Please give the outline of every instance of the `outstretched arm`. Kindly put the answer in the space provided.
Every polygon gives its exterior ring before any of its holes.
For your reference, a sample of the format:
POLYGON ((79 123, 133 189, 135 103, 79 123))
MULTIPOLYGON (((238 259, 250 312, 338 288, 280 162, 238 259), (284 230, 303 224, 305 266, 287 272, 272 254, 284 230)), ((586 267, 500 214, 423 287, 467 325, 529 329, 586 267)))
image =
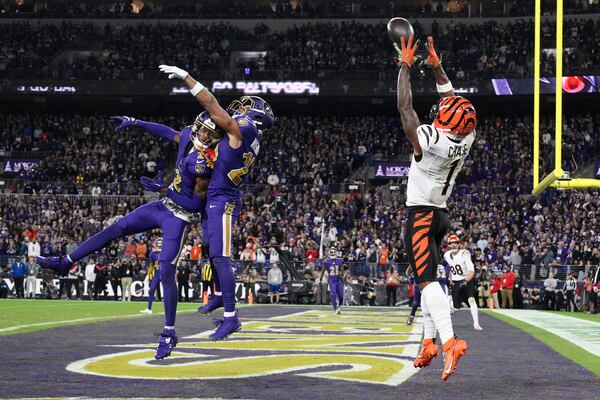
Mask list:
POLYGON ((425 60, 425 64, 432 68, 434 72, 436 80, 436 84, 439 94, 443 97, 455 96, 454 95, 453 87, 442 66, 441 61, 441 57, 438 57, 434 45, 433 38, 430 36, 426 45, 427 50, 428 54, 428 58, 425 60))
POLYGON ((134 125, 146 131, 162 138, 165 138, 176 143, 179 143, 180 133, 169 127, 165 125, 141 120, 136 120, 136 124, 134 125))
POLYGON ((141 120, 125 116, 111 116, 110 121, 115 124, 118 124, 114 130, 118 132, 126 128, 133 127, 138 127, 159 137, 178 143, 180 138, 180 133, 165 125, 141 120))
POLYGON ((191 93, 205 110, 209 112, 216 125, 225 130, 229 138, 229 144, 234 148, 238 148, 242 142, 242 134, 239 126, 235 120, 222 108, 212 93, 200 83, 190 76, 188 72, 181 69, 175 66, 160 65, 159 68, 162 72, 169 74, 169 79, 177 78, 182 79, 189 89, 191 93))
POLYGON ((399 54, 399 58, 396 62, 400 64, 400 69, 397 80, 397 108, 400 114, 404 130, 407 137, 413 148, 414 153, 417 157, 423 153, 417 137, 417 128, 419 125, 419 119, 412 105, 412 91, 410 81, 410 69, 415 61, 414 55, 419 41, 412 47, 413 36, 409 37, 408 47, 403 36, 401 39, 401 50, 395 43, 394 46, 399 54))

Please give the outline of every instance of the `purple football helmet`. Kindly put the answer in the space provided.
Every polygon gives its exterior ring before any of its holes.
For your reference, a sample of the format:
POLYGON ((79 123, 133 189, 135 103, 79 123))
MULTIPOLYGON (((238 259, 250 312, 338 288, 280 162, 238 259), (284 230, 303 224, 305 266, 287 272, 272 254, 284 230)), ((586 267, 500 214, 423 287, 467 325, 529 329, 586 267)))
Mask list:
POLYGON ((243 96, 238 100, 234 100, 227 108, 228 112, 243 115, 254 122, 259 131, 263 132, 273 126, 275 119, 272 109, 266 101, 260 97, 256 96, 243 96))

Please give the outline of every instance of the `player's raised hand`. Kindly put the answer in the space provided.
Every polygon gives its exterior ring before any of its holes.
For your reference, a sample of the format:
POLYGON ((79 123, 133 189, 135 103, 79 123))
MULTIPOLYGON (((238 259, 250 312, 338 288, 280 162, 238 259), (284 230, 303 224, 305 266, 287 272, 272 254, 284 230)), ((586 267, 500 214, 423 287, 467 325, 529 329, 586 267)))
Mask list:
POLYGON ((393 45, 396 50, 398 54, 394 60, 397 65, 401 66, 404 62, 410 69, 414 63, 419 61, 419 57, 414 57, 419 44, 419 40, 415 41, 413 46, 414 35, 410 35, 407 45, 404 36, 401 37, 401 49, 396 42, 393 45))
POLYGON ((137 120, 134 118, 126 116, 111 116, 109 120, 112 124, 116 126, 114 130, 118 132, 126 128, 133 126, 135 126, 137 120))
POLYGON ((164 73, 168 74, 169 79, 172 79, 177 78, 183 80, 189 75, 188 72, 182 69, 175 66, 163 65, 159 65, 159 70, 164 73))
POLYGON ((145 176, 141 177, 140 182, 142 187, 146 190, 154 192, 157 192, 167 186, 163 179, 163 171, 159 171, 158 175, 153 179, 145 176))
POLYGON ((426 45, 425 45, 428 53, 428 57, 425 59, 424 63, 428 66, 432 68, 437 68, 441 63, 441 57, 438 57, 438 56, 435 50, 433 38, 429 35, 426 45))

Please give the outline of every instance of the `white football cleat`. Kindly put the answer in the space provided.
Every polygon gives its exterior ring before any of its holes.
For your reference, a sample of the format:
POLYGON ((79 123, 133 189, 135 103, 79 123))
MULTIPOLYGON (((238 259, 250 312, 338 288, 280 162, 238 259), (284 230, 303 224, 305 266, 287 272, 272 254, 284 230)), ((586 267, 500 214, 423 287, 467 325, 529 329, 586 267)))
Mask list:
POLYGON ((335 312, 338 316, 339 315, 341 314, 341 309, 342 308, 338 307, 335 312))
POLYGON ((481 331, 484 329, 478 324, 474 324, 474 329, 477 331, 481 331))
POLYGON ((152 314, 152 310, 148 309, 143 309, 145 310, 141 310, 140 313, 145 314, 152 314))

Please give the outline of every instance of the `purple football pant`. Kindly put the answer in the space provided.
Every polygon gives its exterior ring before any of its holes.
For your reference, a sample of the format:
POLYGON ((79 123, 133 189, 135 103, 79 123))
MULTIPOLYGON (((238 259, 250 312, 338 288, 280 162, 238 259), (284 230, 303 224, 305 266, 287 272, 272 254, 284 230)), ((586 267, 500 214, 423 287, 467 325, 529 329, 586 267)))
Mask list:
POLYGON ((340 280, 333 280, 329 281, 330 293, 332 305, 334 310, 343 304, 344 288, 344 283, 340 280))
POLYGON ((160 298, 160 269, 159 271, 155 271, 155 273, 150 283, 149 287, 148 302, 148 307, 146 307, 150 310, 152 309, 152 305, 155 297, 155 293, 158 289, 159 296, 160 298))
POLYGON ((238 218, 241 208, 241 201, 226 201, 210 199, 207 202, 206 210, 208 218, 208 233, 210 258, 214 267, 213 276, 217 293, 221 289, 223 304, 225 312, 231 312, 235 311, 235 275, 231 265, 232 243, 232 232, 234 225, 238 218))
POLYGON ((208 216, 205 209, 201 214, 202 241, 202 258, 206 260, 211 266, 213 271, 212 282, 214 283, 214 287, 210 289, 214 292, 221 293, 221 286, 220 281, 210 254, 210 246, 208 224, 208 216))
POLYGON ((175 280, 176 262, 180 254, 188 222, 177 217, 166 207, 162 201, 158 200, 139 207, 100 232, 87 239, 69 255, 72 261, 76 261, 103 248, 110 242, 118 238, 159 228, 163 230, 163 240, 162 249, 159 256, 160 276, 164 291, 165 326, 174 326, 177 303, 177 288, 175 280))
POLYGON ((419 288, 417 283, 413 283, 414 293, 413 301, 410 314, 414 317, 416 314, 417 308, 420 307, 421 301, 421 292, 419 288))

